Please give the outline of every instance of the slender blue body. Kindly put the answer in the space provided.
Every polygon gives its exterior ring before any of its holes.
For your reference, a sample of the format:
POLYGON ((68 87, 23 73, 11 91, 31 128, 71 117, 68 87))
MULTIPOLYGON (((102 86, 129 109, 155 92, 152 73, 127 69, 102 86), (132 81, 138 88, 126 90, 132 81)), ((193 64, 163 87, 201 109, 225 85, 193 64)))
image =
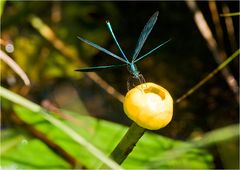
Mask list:
POLYGON ((159 45, 143 55, 139 57, 138 56, 146 40, 157 20, 158 15, 158 11, 156 11, 148 21, 144 27, 140 35, 135 48, 134 53, 133 53, 131 62, 130 62, 121 48, 117 40, 110 23, 109 21, 106 21, 106 23, 110 33, 112 36, 122 56, 122 57, 119 56, 92 42, 85 39, 81 37, 78 37, 80 40, 92 46, 109 55, 123 62, 124 64, 113 65, 101 66, 90 67, 77 69, 76 71, 86 72, 97 71, 104 69, 116 68, 119 67, 127 66, 128 70, 134 79, 138 79, 140 82, 145 79, 143 77, 138 70, 135 64, 139 61, 147 57, 148 56, 153 52, 165 44, 170 41, 170 39, 159 45))

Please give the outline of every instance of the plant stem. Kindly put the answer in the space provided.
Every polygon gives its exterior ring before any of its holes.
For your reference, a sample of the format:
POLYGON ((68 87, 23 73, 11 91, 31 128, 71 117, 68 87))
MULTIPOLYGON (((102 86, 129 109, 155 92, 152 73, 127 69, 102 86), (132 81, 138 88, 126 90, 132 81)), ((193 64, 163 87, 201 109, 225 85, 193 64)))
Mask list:
POLYGON ((111 154, 111 158, 117 162, 119 164, 121 164, 127 157, 131 152, 135 146, 136 144, 143 135, 145 131, 145 129, 139 126, 135 123, 133 122, 132 124, 125 135, 116 147, 112 152, 111 154))
POLYGON ((189 90, 176 100, 176 103, 178 103, 190 95, 194 92, 204 84, 210 79, 217 73, 221 70, 235 58, 240 55, 240 49, 237 50, 229 57, 221 64, 215 69, 199 82, 189 90))
POLYGON ((225 14, 220 14, 221 17, 227 17, 236 16, 240 16, 240 12, 235 12, 231 13, 225 14))
MULTIPOLYGON (((139 126, 134 122, 133 122, 126 133, 122 139, 115 148, 110 155, 110 156, 114 161, 120 165, 126 159, 133 149, 134 148, 136 144, 143 135, 146 129, 143 128, 139 126)), ((105 164, 103 164, 98 168, 101 169, 105 169, 107 168, 105 164)))

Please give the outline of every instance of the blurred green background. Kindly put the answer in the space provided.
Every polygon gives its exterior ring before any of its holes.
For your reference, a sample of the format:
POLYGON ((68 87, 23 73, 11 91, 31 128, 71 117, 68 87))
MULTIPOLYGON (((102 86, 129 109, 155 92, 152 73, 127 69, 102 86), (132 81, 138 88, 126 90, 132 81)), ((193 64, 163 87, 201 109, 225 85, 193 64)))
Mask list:
MULTIPOLYGON (((83 37, 98 44, 118 55, 119 53, 108 31, 105 23, 106 19, 110 21, 121 46, 129 58, 133 52, 139 35, 146 22, 155 11, 159 11, 158 20, 143 48, 141 54, 145 53, 160 43, 172 38, 172 41, 152 54, 151 56, 137 64, 140 71, 147 81, 151 81, 164 87, 170 92, 174 100, 178 98, 218 66, 218 65, 205 40, 199 31, 193 18, 193 14, 184 1, 174 2, 161 1, 157 2, 129 2, 125 1, 119 2, 82 2, 78 1, 68 2, 53 1, 45 2, 39 2, 31 1, 27 2, 13 1, 7 1, 2 9, 1 24, 1 50, 5 52, 22 68, 29 78, 31 83, 31 87, 26 87, 21 79, 6 63, 1 60, 1 85, 55 112, 58 108, 75 112, 81 115, 90 115, 95 117, 99 120, 103 119, 123 125, 130 125, 131 121, 124 114, 121 102, 103 88, 101 81, 94 82, 92 77, 73 70, 86 66, 92 66, 118 64, 118 61, 81 42, 76 36, 83 37)), ((185 141, 200 138, 207 132, 239 122, 239 105, 234 93, 228 85, 225 79, 220 72, 193 94, 174 106, 174 116, 172 121, 166 128, 153 132, 169 138, 185 141)), ((220 16, 226 8, 231 12, 237 12, 239 8, 239 1, 212 1, 218 9, 217 13, 211 7, 211 2, 196 2, 217 41, 218 46, 228 57, 239 48, 239 16, 231 17, 232 24, 226 25, 226 18, 220 16), (218 16, 220 20, 219 26, 214 21, 214 14, 218 16), (222 30, 222 35, 219 39, 218 30, 222 30), (234 31, 229 35, 229 26, 234 31)), ((210 167, 218 169, 223 168, 239 168, 238 140, 226 141, 207 148, 213 159, 210 167)), ((129 76, 127 68, 103 71, 96 73, 105 81, 123 95, 127 92, 126 82, 129 76)), ((9 115, 13 112, 10 108, 11 103, 3 100, 1 108, 1 131, 8 129, 18 129, 19 125, 9 115)), ((238 84, 239 74, 239 59, 235 59, 228 66, 228 70, 238 84)), ((3 161, 2 166, 9 164, 3 161)), ((77 120, 67 119, 71 121, 77 120)), ((197 164, 195 168, 199 168, 197 164)))

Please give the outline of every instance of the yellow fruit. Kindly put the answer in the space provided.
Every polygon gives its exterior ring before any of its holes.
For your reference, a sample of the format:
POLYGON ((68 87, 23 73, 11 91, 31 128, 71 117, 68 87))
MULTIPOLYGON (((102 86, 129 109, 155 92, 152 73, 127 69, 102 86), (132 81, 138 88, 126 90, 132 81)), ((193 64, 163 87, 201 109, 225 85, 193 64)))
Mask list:
POLYGON ((160 86, 156 84, 148 82, 148 83, 141 84, 130 90, 127 94, 124 99, 123 108, 124 106, 124 111, 130 119, 131 119, 140 126, 144 128, 152 130, 156 130, 166 126, 171 120, 172 119, 173 111, 173 101, 171 96, 167 90, 160 86))

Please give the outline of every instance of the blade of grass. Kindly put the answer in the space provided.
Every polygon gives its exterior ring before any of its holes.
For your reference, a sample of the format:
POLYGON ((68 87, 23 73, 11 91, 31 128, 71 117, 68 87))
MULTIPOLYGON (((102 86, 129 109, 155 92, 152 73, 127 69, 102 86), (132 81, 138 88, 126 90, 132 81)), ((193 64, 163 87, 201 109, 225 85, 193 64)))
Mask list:
POLYGON ((66 125, 57 119, 52 116, 47 110, 36 104, 24 98, 23 97, 8 90, 3 87, 0 86, 0 95, 4 98, 11 101, 12 102, 20 105, 29 109, 30 110, 39 114, 45 119, 50 122, 55 126, 61 130, 75 141, 86 148, 90 153, 105 164, 108 168, 121 170, 122 169, 119 165, 109 158, 103 153, 94 146, 84 138, 77 133, 66 125))
POLYGON ((221 17, 225 17, 236 16, 240 16, 240 12, 233 12, 235 13, 222 14, 220 14, 221 17))
POLYGON ((0 59, 2 60, 12 68, 16 74, 18 74, 23 81, 26 86, 30 86, 30 81, 27 75, 26 74, 21 68, 14 60, 1 50, 0 51, 0 59))
POLYGON ((204 78, 198 83, 189 90, 176 100, 176 103, 178 103, 182 101, 184 99, 190 95, 203 85, 209 80, 217 73, 221 70, 229 63, 240 54, 240 49, 239 49, 236 51, 228 58, 221 64, 215 69, 204 78))

